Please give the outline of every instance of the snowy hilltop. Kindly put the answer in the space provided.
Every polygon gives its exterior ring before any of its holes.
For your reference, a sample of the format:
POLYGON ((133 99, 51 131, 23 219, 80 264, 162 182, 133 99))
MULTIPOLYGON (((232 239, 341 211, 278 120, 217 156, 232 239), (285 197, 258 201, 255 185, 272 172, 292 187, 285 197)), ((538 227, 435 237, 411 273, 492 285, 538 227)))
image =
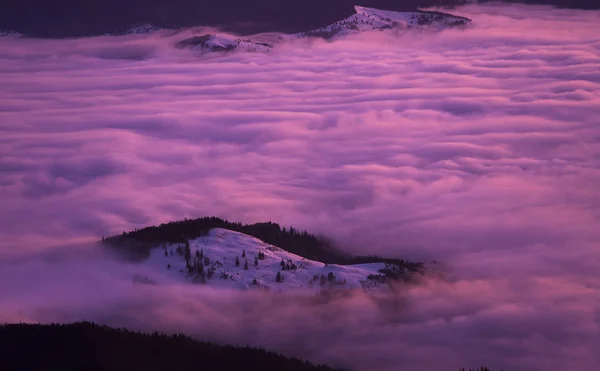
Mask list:
POLYGON ((372 290, 389 289, 389 284, 400 281, 410 282, 425 271, 424 264, 401 259, 372 256, 354 256, 337 249, 331 241, 291 227, 287 229, 273 222, 248 224, 236 223, 214 217, 193 218, 139 229, 101 239, 104 245, 121 256, 139 262, 139 270, 135 280, 142 283, 181 282, 199 283, 243 289, 292 290, 355 289, 372 290))
POLYGON ((155 275, 136 275, 133 280, 140 283, 152 283, 161 284, 158 281, 161 276, 166 282, 173 281, 208 284, 213 286, 242 289, 264 289, 277 292, 283 292, 293 290, 308 290, 317 291, 335 289, 361 289, 369 291, 388 290, 386 273, 407 274, 406 269, 383 263, 372 263, 348 265, 327 264, 305 258, 264 242, 254 237, 230 230, 217 228, 210 230, 208 235, 191 240, 185 243, 165 244, 152 250, 149 257, 141 262, 140 266, 155 273, 155 275))
POLYGON ((445 13, 430 11, 400 12, 391 11, 355 6, 356 13, 345 19, 330 25, 314 30, 297 34, 296 37, 319 37, 327 39, 337 38, 368 31, 382 31, 388 29, 407 30, 412 29, 436 31, 440 31, 450 28, 467 26, 471 23, 470 19, 445 13))
POLYGON ((225 35, 209 34, 190 37, 180 41, 175 46, 178 48, 187 48, 198 51, 210 52, 219 51, 229 51, 238 50, 250 52, 264 52, 269 51, 272 47, 272 45, 266 43, 258 42, 246 39, 237 38, 225 35))

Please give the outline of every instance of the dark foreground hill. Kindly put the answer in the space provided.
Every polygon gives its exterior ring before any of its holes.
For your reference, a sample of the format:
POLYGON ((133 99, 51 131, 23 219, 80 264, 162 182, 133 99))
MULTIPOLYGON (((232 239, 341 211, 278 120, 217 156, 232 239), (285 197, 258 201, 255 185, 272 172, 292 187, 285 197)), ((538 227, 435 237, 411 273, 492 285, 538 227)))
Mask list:
POLYGON ((47 325, 15 324, 0 326, 0 370, 5 371, 163 371, 169 370, 186 371, 326 371, 334 369, 324 365, 317 366, 296 358, 289 358, 257 348, 225 346, 196 341, 183 335, 144 334, 121 329, 115 329, 86 322, 60 325, 56 324, 47 325))

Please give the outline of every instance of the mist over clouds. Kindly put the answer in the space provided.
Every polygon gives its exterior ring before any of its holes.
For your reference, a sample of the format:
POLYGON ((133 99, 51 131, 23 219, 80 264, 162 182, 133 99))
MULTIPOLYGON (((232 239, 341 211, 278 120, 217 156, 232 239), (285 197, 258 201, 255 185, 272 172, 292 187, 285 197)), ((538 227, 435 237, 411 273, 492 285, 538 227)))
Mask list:
POLYGON ((598 251, 600 208, 600 13, 546 7, 493 5, 460 7, 453 12, 474 19, 474 28, 436 33, 375 33, 332 42, 302 40, 278 45, 271 53, 238 53, 201 55, 172 48, 186 33, 62 40, 0 39, 0 321, 67 321, 83 319, 144 329, 187 332, 201 339, 257 345, 322 362, 365 370, 448 370, 483 364, 507 370, 583 370, 600 364, 600 284, 598 251), (101 236, 165 221, 213 215, 244 222, 273 221, 333 237, 347 251, 441 261, 453 283, 429 282, 377 300, 358 293, 320 304, 299 294, 278 295, 219 291, 199 286, 133 284, 130 275, 143 267, 115 262, 89 246, 101 236))

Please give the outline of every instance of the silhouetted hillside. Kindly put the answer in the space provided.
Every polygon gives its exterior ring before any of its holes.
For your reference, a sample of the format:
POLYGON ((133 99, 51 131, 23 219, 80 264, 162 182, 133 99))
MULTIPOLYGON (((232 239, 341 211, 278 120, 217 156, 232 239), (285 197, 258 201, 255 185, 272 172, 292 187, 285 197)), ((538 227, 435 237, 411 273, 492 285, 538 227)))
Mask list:
POLYGON ((289 358, 257 348, 239 348, 196 341, 183 335, 169 336, 161 334, 144 334, 123 329, 114 329, 85 322, 71 324, 53 325, 15 324, 0 326, 0 370, 6 371, 172 371, 304 371, 328 371, 333 369, 324 365, 316 366, 296 358, 289 358))
POLYGON ((205 217, 196 219, 177 221, 127 232, 114 236, 103 238, 104 243, 115 248, 131 252, 140 257, 146 257, 150 249, 164 243, 184 243, 188 240, 207 235, 210 229, 215 228, 227 229, 253 236, 265 242, 305 258, 331 264, 339 264, 343 265, 382 262, 404 267, 412 271, 419 271, 423 267, 421 263, 414 263, 399 259, 384 258, 376 256, 353 256, 343 252, 335 247, 332 242, 320 237, 292 228, 286 229, 273 222, 249 224, 249 225, 229 221, 214 217, 205 217))

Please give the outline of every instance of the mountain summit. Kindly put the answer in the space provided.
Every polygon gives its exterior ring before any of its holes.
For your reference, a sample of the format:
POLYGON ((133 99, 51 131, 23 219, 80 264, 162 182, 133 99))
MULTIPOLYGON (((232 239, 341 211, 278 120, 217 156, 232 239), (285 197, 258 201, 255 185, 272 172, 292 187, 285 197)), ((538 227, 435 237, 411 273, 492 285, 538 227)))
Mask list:
POLYGON ((370 8, 359 6, 354 6, 356 13, 345 19, 330 25, 310 31, 297 34, 298 37, 321 37, 327 39, 337 38, 366 31, 382 31, 388 29, 397 29, 401 30, 418 29, 439 31, 450 28, 467 26, 472 23, 470 19, 446 13, 431 11, 399 12, 370 8))

